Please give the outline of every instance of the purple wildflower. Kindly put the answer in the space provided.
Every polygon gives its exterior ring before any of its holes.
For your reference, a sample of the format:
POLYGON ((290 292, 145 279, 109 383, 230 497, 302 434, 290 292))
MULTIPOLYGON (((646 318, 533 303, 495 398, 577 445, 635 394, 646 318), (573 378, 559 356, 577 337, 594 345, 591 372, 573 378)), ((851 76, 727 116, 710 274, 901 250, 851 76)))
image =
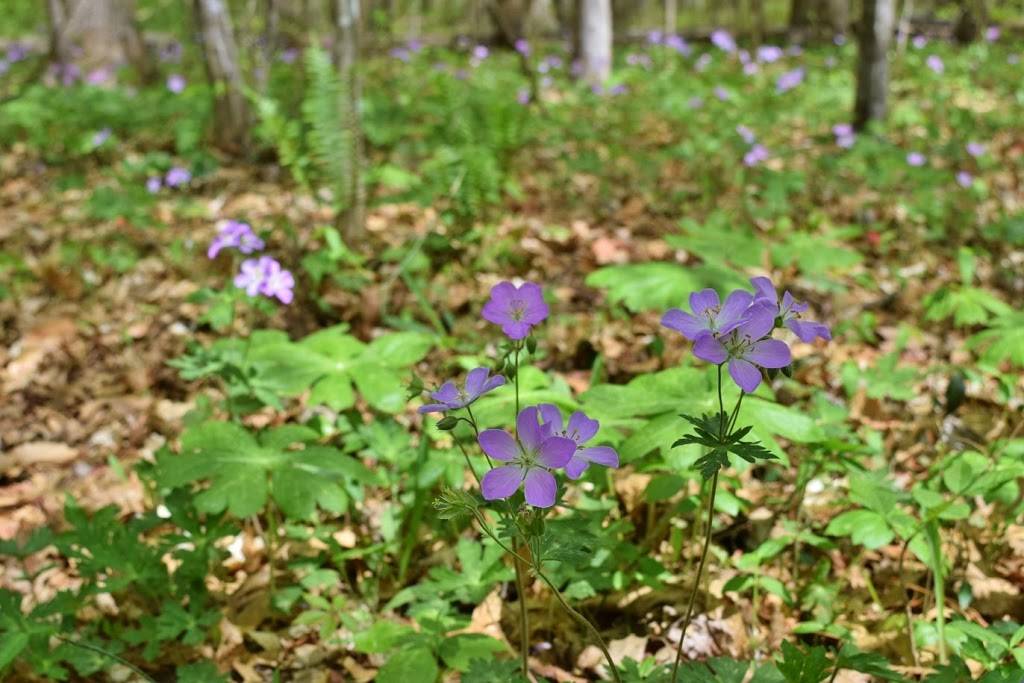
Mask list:
POLYGON ((208 249, 207 255, 208 259, 214 259, 220 251, 226 248, 237 248, 242 254, 250 254, 263 249, 265 245, 263 240, 256 236, 249 224, 232 220, 228 220, 219 230, 217 235, 212 241, 208 249))
POLYGON ((671 309, 664 314, 661 320, 661 325, 682 333, 688 340, 695 341, 704 335, 721 335, 730 332, 743 322, 743 316, 748 310, 754 299, 753 295, 743 290, 736 290, 729 294, 723 306, 720 302, 719 296, 714 289, 705 289, 690 294, 689 301, 692 313, 687 313, 679 309, 671 309))
POLYGON ((523 409, 517 417, 517 437, 513 436, 502 430, 490 429, 480 432, 478 442, 484 452, 493 459, 509 464, 495 468, 486 473, 481 482, 481 492, 485 500, 507 499, 522 487, 526 502, 534 507, 545 508, 551 507, 557 499, 557 482, 551 470, 565 466, 576 452, 576 443, 570 438, 550 435, 540 424, 538 407, 532 406, 523 409))
POLYGON ((528 57, 530 54, 530 46, 528 41, 522 38, 518 38, 514 43, 514 48, 521 56, 528 57))
POLYGON ((189 171, 185 168, 176 166, 171 168, 167 173, 164 181, 167 187, 177 187, 188 183, 192 177, 189 171))
POLYGON ((755 62, 749 62, 743 65, 743 73, 748 76, 751 76, 759 72, 760 66, 755 62))
POLYGON ((754 167, 767 160, 770 155, 766 147, 760 144, 756 144, 743 156, 743 162, 746 167, 754 167))
POLYGON ((959 171, 956 175, 956 180, 959 185, 964 188, 968 188, 972 187, 973 183, 973 175, 966 171, 959 171))
POLYGON ((649 45, 659 45, 662 43, 663 35, 661 31, 656 30, 652 30, 647 33, 646 40, 649 45))
POLYGON ((711 55, 707 53, 702 53, 700 57, 695 61, 694 66, 695 70, 699 72, 703 72, 710 66, 712 59, 711 55))
POLYGON ((995 42, 999 40, 1000 34, 1000 29, 996 26, 989 26, 985 31, 985 39, 989 42, 995 42))
POLYGON ((786 50, 786 54, 790 56, 801 56, 803 53, 803 48, 799 45, 790 45, 786 50))
POLYGON ((704 103, 704 99, 698 96, 693 96, 688 100, 688 104, 689 108, 694 109, 699 109, 703 107, 704 103))
POLYGON ((727 101, 731 99, 731 95, 728 90, 721 86, 716 86, 713 90, 715 96, 721 101, 727 101))
POLYGON ((91 70, 87 75, 85 81, 90 85, 98 86, 106 83, 112 79, 113 75, 112 71, 106 67, 102 67, 91 70))
POLYGON ((666 37, 664 43, 667 48, 671 49, 684 56, 689 56, 692 52, 692 47, 688 44, 684 38, 675 34, 673 34, 666 37))
POLYGON ((967 144, 966 147, 967 152, 974 158, 978 158, 982 156, 986 153, 986 146, 982 143, 972 141, 967 144))
POLYGON ((749 128, 742 124, 738 124, 735 129, 736 133, 749 145, 756 143, 756 134, 749 128))
POLYGON ((798 86, 803 82, 805 74, 805 70, 802 66, 787 72, 780 75, 776 82, 776 91, 779 93, 784 93, 798 86))
POLYGON ((472 60, 478 63, 486 59, 489 55, 489 49, 485 46, 481 44, 477 44, 472 50, 471 55, 472 60))
POLYGON ((852 148, 856 140, 856 135, 851 124, 845 123, 833 125, 832 131, 836 139, 836 144, 840 147, 846 149, 852 148))
POLYGON ((25 46, 18 43, 14 43, 9 46, 6 53, 6 60, 11 63, 16 63, 25 59, 28 55, 28 50, 25 46))
POLYGON ((942 74, 944 71, 944 64, 941 58, 937 55, 932 54, 926 60, 926 66, 936 74, 942 74))
POLYGON ((728 362, 729 373, 735 383, 744 391, 750 393, 757 389, 762 379, 761 368, 781 368, 790 364, 792 359, 790 349, 783 341, 767 338, 774 327, 774 316, 769 305, 759 304, 751 307, 744 321, 730 332, 720 336, 705 334, 696 340, 693 351, 696 357, 718 365, 728 362))
POLYGON ((802 342, 809 343, 819 336, 826 341, 831 340, 831 333, 829 327, 819 322, 802 320, 800 315, 808 310, 808 304, 796 300, 788 290, 784 293, 780 304, 775 287, 767 277, 754 277, 750 281, 756 292, 754 304, 767 304, 776 319, 777 323, 786 327, 796 335, 802 342))
POLYGON ((626 63, 631 66, 639 66, 643 68, 649 68, 652 64, 651 58, 646 54, 629 53, 626 57, 626 63))
POLYGON ((235 286, 240 289, 244 289, 247 295, 254 298, 259 292, 264 280, 264 269, 261 262, 263 257, 260 259, 247 259, 241 263, 239 272, 235 277, 233 281, 235 286))
POLYGON ((388 51, 390 56, 403 62, 409 62, 411 58, 411 54, 406 47, 398 46, 388 51))
POLYGON ((847 43, 847 39, 845 35, 840 33, 835 35, 833 39, 833 42, 836 46, 841 47, 847 43))
POLYGON ((922 49, 926 46, 928 42, 926 38, 922 35, 916 35, 912 40, 912 44, 914 48, 918 49, 922 49))
POLYGON ((282 50, 279 56, 279 60, 283 63, 288 64, 294 63, 297 59, 299 55, 299 50, 295 48, 287 48, 282 50))
POLYGON ((597 434, 599 422, 590 418, 580 411, 574 412, 569 418, 567 426, 563 427, 562 414, 554 404, 540 404, 538 408, 541 415, 542 427, 549 435, 569 438, 574 442, 576 449, 572 457, 565 466, 566 475, 573 480, 579 479, 591 463, 617 468, 620 464, 617 452, 609 446, 601 446, 585 447, 584 444, 597 434))
POLYGON ((262 264, 264 278, 259 293, 271 298, 277 298, 281 303, 289 304, 293 301, 294 295, 293 289, 295 284, 294 276, 290 271, 283 269, 279 262, 268 256, 264 256, 259 259, 262 264))
POLYGON ((184 91, 187 84, 186 80, 181 74, 172 74, 167 78, 166 85, 168 91, 175 94, 179 94, 184 91))
POLYGON ((736 45, 735 41, 729 32, 723 29, 717 29, 711 33, 710 38, 711 42, 722 51, 730 53, 736 51, 736 45))
POLYGON ((920 167, 925 165, 928 159, 922 153, 916 152, 911 152, 906 155, 906 162, 913 167, 920 167))
POLYGON ((505 378, 500 375, 491 376, 488 368, 481 367, 471 370, 467 375, 464 387, 460 389, 451 381, 446 382, 436 391, 430 395, 437 403, 427 404, 418 409, 418 413, 442 412, 461 409, 471 404, 483 395, 505 384, 505 378))
POLYGON ((418 53, 422 50, 424 46, 423 41, 413 38, 408 41, 406 45, 410 52, 414 53, 418 53))
POLYGON ((628 92, 628 87, 624 84, 617 84, 608 89, 607 94, 611 96, 617 96, 625 94, 628 92))
POLYGON ((516 96, 517 102, 521 105, 526 105, 530 103, 531 97, 530 89, 525 87, 519 89, 516 96))
POLYGON ((156 194, 161 189, 162 185, 162 179, 158 176, 150 176, 146 182, 146 187, 147 191, 151 194, 156 194))
POLYGON ((111 136, 112 132, 108 126, 93 134, 92 143, 92 147, 99 147, 105 143, 111 136))
POLYGON ((527 337, 533 327, 547 318, 549 313, 548 305, 544 301, 541 287, 534 283, 526 282, 518 287, 505 280, 492 288, 490 298, 481 311, 485 320, 500 325, 504 333, 512 340, 519 340, 527 337))
POLYGON ((751 59, 750 54, 747 50, 740 50, 737 54, 740 63, 745 65, 750 63, 751 59))

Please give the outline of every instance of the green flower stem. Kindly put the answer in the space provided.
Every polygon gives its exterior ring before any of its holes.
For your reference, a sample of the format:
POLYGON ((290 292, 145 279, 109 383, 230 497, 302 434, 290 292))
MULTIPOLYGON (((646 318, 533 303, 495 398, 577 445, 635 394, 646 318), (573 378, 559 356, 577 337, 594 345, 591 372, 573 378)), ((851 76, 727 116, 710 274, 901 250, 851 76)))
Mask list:
POLYGON ((708 507, 707 527, 702 551, 700 557, 697 572, 690 595, 674 662, 671 683, 677 683, 679 667, 682 657, 683 644, 688 627, 691 622, 695 598, 699 588, 711 540, 715 500, 718 481, 718 472, 716 471, 712 479, 710 497, 708 507))
POLYGON ((128 668, 143 679, 151 683, 156 683, 155 680, 133 664, 118 655, 93 645, 77 641, 60 634, 55 634, 55 638, 72 646, 96 653, 116 661, 122 665, 128 668))
POLYGON ((515 570, 515 575, 519 606, 520 624, 520 653, 522 673, 524 677, 529 678, 529 644, 530 640, 529 627, 529 619, 526 601, 525 587, 525 583, 523 575, 523 567, 518 558, 513 557, 513 562, 515 570))
POLYGON ((467 451, 460 441, 452 435, 456 444, 462 453, 473 476, 477 483, 479 489, 482 485, 481 480, 472 463, 467 451))

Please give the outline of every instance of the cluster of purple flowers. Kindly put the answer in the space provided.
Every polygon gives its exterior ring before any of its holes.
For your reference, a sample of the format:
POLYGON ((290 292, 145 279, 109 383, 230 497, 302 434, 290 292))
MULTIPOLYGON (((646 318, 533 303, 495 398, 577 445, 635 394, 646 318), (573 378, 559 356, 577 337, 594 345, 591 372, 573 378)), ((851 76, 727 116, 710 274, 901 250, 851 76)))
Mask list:
POLYGON ((182 167, 175 166, 168 171, 162 179, 160 176, 150 176, 146 182, 146 190, 152 194, 159 192, 162 187, 174 188, 182 186, 191 181, 192 177, 191 173, 186 169, 182 167))
MULTIPOLYGON (((292 273, 282 267, 278 261, 270 256, 264 255, 257 258, 247 259, 241 263, 239 271, 233 280, 235 287, 245 290, 249 297, 260 295, 276 299, 285 304, 291 303, 294 297, 293 291, 295 283, 292 273)), ((228 219, 220 228, 208 248, 207 257, 212 260, 224 249, 237 249, 240 253, 248 255, 262 250, 265 246, 264 241, 254 233, 249 224, 228 219)))
MULTIPOLYGON (((554 404, 540 404, 523 408, 516 416, 515 435, 500 429, 486 429, 479 432, 476 440, 487 457, 502 463, 486 473, 480 482, 482 495, 487 500, 507 499, 522 488, 527 504, 539 508, 550 508, 558 500, 558 487, 555 471, 563 468, 567 477, 573 480, 580 478, 591 464, 619 467, 619 456, 610 446, 590 446, 586 444, 598 433, 599 423, 577 410, 564 422, 560 411, 554 404)), ((518 286, 506 281, 494 286, 481 312, 484 319, 500 326, 507 337, 518 345, 529 335, 533 328, 548 318, 549 310, 539 285, 527 282, 518 286)), ((483 395, 506 384, 505 376, 491 374, 487 368, 479 367, 469 372, 462 388, 449 380, 429 396, 434 400, 418 409, 421 414, 466 409, 483 395)))
POLYGON ((805 75, 805 70, 802 66, 798 68, 785 72, 779 76, 776 82, 776 89, 777 93, 784 93, 797 87, 803 82, 805 75))
POLYGON ((832 128, 832 132, 835 137, 836 144, 840 147, 846 149, 852 148, 856 140, 856 135, 852 125, 848 123, 835 124, 832 128))
POLYGON ((736 51, 737 47, 736 42, 729 32, 723 29, 715 29, 710 36, 711 43, 724 52, 731 53, 736 51))
POLYGON ((763 145, 757 142, 756 134, 750 129, 744 125, 741 124, 736 127, 736 131, 749 147, 743 158, 744 165, 748 167, 753 167, 758 165, 767 160, 770 156, 768 149, 763 145))
POLYGON ((780 300, 774 286, 768 278, 758 277, 750 279, 755 292, 740 289, 732 291, 722 305, 716 290, 706 289, 689 295, 691 313, 672 308, 663 315, 662 326, 679 332, 694 343, 694 356, 717 365, 727 364, 730 377, 745 392, 753 392, 760 385, 762 377, 761 368, 776 369, 787 367, 792 361, 791 351, 785 342, 770 337, 775 329, 785 326, 803 342, 811 342, 816 338, 831 340, 830 329, 824 324, 803 319, 801 315, 808 310, 808 304, 797 301, 788 290, 780 300))

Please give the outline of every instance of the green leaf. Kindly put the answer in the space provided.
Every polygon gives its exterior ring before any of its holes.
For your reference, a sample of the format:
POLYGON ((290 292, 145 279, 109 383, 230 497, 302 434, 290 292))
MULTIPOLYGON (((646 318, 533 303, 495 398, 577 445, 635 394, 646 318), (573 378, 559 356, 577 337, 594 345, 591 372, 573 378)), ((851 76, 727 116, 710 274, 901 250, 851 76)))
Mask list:
POLYGON ((782 660, 776 665, 787 683, 820 683, 826 676, 832 668, 824 647, 818 646, 812 647, 807 653, 786 641, 781 644, 782 660))
POLYGON ((6 668, 28 646, 29 640, 29 635, 25 631, 17 630, 12 630, 0 635, 0 670, 6 668))
POLYGON ((492 659, 497 652, 507 651, 507 647, 501 642, 491 637, 481 634, 460 634, 443 640, 439 649, 439 655, 444 663, 450 668, 462 672, 467 671, 470 667, 471 662, 476 659, 492 659))
POLYGON ((643 263, 606 266, 595 271, 586 278, 586 286, 608 289, 609 299, 614 302, 621 302, 631 311, 659 310, 679 305, 688 293, 701 288, 702 284, 694 275, 681 265, 662 262, 643 263))
POLYGON ((333 374, 322 378, 315 384, 308 399, 311 404, 320 404, 325 405, 337 411, 343 411, 353 407, 355 400, 355 395, 350 377, 345 374, 333 374))
POLYGON ((376 679, 377 683, 409 683, 413 681, 425 683, 434 683, 439 675, 439 670, 436 660, 430 650, 424 647, 417 647, 399 651, 389 659, 379 671, 376 679))
POLYGON ((415 632, 411 627, 392 621, 382 619, 377 621, 368 629, 355 634, 353 640, 355 651, 370 654, 387 652, 400 644, 403 640, 415 632))
POLYGON ((892 530, 881 515, 871 510, 862 509, 849 511, 839 515, 830 522, 825 533, 835 536, 849 536, 853 542, 862 545, 868 549, 876 549, 887 545, 896 536, 892 530))

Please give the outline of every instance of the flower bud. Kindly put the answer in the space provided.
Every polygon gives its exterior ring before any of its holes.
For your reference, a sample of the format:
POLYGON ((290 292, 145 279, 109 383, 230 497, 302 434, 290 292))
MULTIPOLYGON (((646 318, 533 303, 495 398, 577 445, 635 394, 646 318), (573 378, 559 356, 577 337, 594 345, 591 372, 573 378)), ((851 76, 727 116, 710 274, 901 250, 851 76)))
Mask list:
POLYGON ((446 416, 440 420, 437 424, 438 429, 445 431, 449 431, 453 429, 457 426, 459 419, 453 416, 446 416))

